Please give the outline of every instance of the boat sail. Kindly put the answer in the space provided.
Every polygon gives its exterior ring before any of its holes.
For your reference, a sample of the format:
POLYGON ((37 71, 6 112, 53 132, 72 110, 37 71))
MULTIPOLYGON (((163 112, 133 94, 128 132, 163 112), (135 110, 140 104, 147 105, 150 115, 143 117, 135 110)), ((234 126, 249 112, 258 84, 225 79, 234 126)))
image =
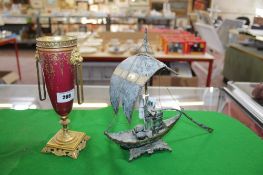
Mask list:
MULTIPOLYGON (((163 121, 163 109, 157 109, 155 102, 148 94, 148 82, 153 75, 158 71, 162 69, 167 69, 175 73, 177 73, 172 70, 163 63, 159 61, 149 54, 149 46, 147 38, 147 29, 145 31, 144 41, 142 47, 144 51, 129 57, 120 63, 116 68, 111 78, 110 87, 110 100, 115 113, 117 114, 121 102, 125 116, 130 123, 136 100, 140 97, 142 104, 141 108, 144 121, 144 125, 137 125, 133 130, 114 133, 110 133, 109 130, 105 131, 105 135, 110 139, 121 146, 122 148, 130 150, 130 160, 134 159, 146 153, 151 154, 158 150, 167 150, 172 151, 168 144, 161 140, 162 137, 168 133, 184 113, 180 111, 174 116, 163 121), (144 95, 142 92, 144 88, 144 95)), ((198 125, 206 129, 212 129, 194 121, 198 125)), ((188 116, 187 117, 192 121, 194 120, 188 116)))

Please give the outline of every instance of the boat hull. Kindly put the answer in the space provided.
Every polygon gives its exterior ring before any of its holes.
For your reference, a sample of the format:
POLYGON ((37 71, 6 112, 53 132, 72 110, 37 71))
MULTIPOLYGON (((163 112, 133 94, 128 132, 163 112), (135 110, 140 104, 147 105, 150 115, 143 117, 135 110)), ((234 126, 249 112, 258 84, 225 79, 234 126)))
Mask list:
POLYGON ((148 137, 144 139, 141 140, 136 137, 133 133, 133 130, 115 133, 111 133, 107 132, 104 133, 106 136, 124 149, 131 149, 140 147, 145 145, 150 144, 159 140, 160 139, 170 131, 176 123, 179 120, 180 116, 176 116, 166 120, 163 120, 165 127, 158 132, 158 133, 153 135, 152 137, 148 137))

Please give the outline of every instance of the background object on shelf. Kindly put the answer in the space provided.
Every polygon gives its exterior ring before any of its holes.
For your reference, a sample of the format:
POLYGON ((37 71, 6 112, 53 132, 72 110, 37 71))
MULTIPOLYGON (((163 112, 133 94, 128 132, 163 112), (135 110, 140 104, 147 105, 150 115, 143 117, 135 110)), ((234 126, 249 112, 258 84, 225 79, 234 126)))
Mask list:
POLYGON ((78 41, 78 43, 81 43, 87 39, 91 34, 90 32, 68 32, 67 31, 66 36, 76 37, 78 41))
POLYGON ((170 63, 171 70, 172 69, 177 71, 179 75, 178 76, 173 78, 172 80, 172 84, 173 86, 190 87, 198 87, 198 77, 197 77, 195 72, 192 69, 190 64, 186 62, 172 62, 174 63, 170 63))
POLYGON ((225 51, 224 47, 219 37, 217 32, 213 26, 211 25, 204 24, 200 23, 196 23, 195 26, 196 29, 201 37, 206 41, 207 45, 208 48, 220 53, 224 53, 225 51))
POLYGON ((61 9, 74 9, 75 7, 75 0, 56 0, 57 2, 58 7, 61 9))
POLYGON ((200 11, 196 11, 196 13, 198 17, 198 21, 196 22, 205 24, 209 25, 213 25, 213 21, 209 15, 209 13, 205 11, 199 10, 200 11))
POLYGON ((92 33, 88 38, 89 39, 86 39, 82 44, 81 42, 81 46, 97 47, 99 47, 103 45, 103 39, 99 38, 98 34, 96 34, 92 33))
POLYGON ((8 37, 12 36, 12 32, 11 31, 3 30, 1 31, 0 29, 0 39, 8 38, 8 37))
POLYGON ((263 26, 263 17, 254 17, 253 22, 253 24, 261 26, 263 26))
POLYGON ((102 44, 103 43, 95 40, 93 41, 86 41, 80 45, 84 48, 85 47, 100 47, 102 44))
POLYGON ((16 82, 18 79, 19 81, 19 75, 17 73, 9 71, 0 71, 0 84, 12 84, 16 82))
POLYGON ((261 29, 262 31, 263 27, 263 18, 261 17, 254 17, 252 26, 250 27, 253 29, 261 29))
POLYGON ((112 46, 108 47, 108 52, 109 52, 113 54, 119 54, 124 53, 127 49, 125 46, 121 45, 117 46, 112 46))
POLYGON ((218 6, 217 4, 213 3, 213 1, 212 1, 210 6, 211 7, 206 10, 209 12, 209 13, 212 20, 212 21, 216 22, 216 20, 217 20, 219 16, 219 15, 217 14, 222 12, 218 6))
POLYGON ((190 78, 194 76, 193 75, 191 68, 191 65, 189 63, 185 62, 173 62, 171 63, 170 64, 170 68, 176 71, 177 73, 178 71, 178 75, 176 76, 181 77, 186 77, 190 78))
POLYGON ((244 26, 247 26, 247 28, 250 24, 250 19, 248 17, 242 16, 240 16, 235 19, 242 21, 244 26))
POLYGON ((24 4, 26 3, 22 3, 20 9, 21 14, 26 15, 27 15, 28 11, 30 7, 30 5, 28 3, 24 4))
POLYGON ((229 46, 230 30, 236 29, 240 29, 244 25, 243 21, 239 20, 224 19, 222 24, 218 27, 217 31, 219 38, 220 39, 222 43, 224 48, 227 48, 229 46))
POLYGON ((99 50, 95 47, 84 47, 85 45, 81 47, 79 47, 79 52, 82 53, 87 53, 92 54, 97 52, 99 50))
POLYGON ((206 42, 199 37, 194 36, 193 34, 182 30, 170 30, 170 32, 168 34, 167 32, 164 34, 160 34, 161 38, 161 43, 163 50, 165 54, 171 53, 186 54, 204 54, 206 51, 206 42))
POLYGON ((193 77, 190 78, 186 77, 176 77, 169 75, 164 75, 160 76, 158 75, 154 76, 152 82, 152 86, 170 86, 187 87, 198 87, 198 79, 194 73, 193 71, 193 77))
POLYGON ((115 38, 113 38, 108 42, 108 46, 113 46, 117 47, 120 46, 121 43, 120 43, 119 39, 115 38))
POLYGON ((77 8, 76 6, 77 11, 84 11, 82 12, 87 11, 88 11, 89 7, 89 0, 75 0, 76 4, 77 8))
MULTIPOLYGON (((30 0, 30 6, 35 9, 39 9, 43 8, 44 4, 43 0, 30 0)), ((49 1, 51 0, 47 0, 49 1)))
MULTIPOLYGON (((190 13, 192 10, 192 2, 187 0, 169 0, 168 5, 169 3, 171 13, 168 15, 173 14, 179 17, 186 17, 188 13, 190 13)), ((151 9, 154 9, 158 11, 164 11, 163 9, 167 8, 168 9, 166 3, 167 5, 167 1, 155 0, 151 0, 150 3, 151 9)), ((162 14, 166 15, 165 13, 162 14)))
POLYGON ((137 54, 139 50, 140 46, 139 44, 133 44, 133 45, 129 47, 129 50, 131 54, 137 54))
POLYGON ((33 23, 28 23, 27 25, 23 26, 19 33, 20 38, 22 41, 25 40, 30 40, 35 39, 36 35, 36 31, 33 23))
POLYGON ((2 30, 2 26, 4 26, 4 24, 5 24, 3 19, 1 14, 0 16, 0 32, 2 30))
MULTIPOLYGON (((110 78, 114 71, 118 63, 114 62, 85 62, 87 63, 83 63, 83 76, 84 84, 93 85, 106 85, 108 86, 110 82, 110 78)), ((108 94, 107 95, 108 97, 108 94)))
POLYGON ((186 62, 172 62, 174 63, 170 63, 171 70, 172 69, 177 71, 179 75, 175 76, 172 74, 168 73, 168 75, 162 75, 158 73, 156 73, 152 80, 152 85, 155 86, 171 86, 190 87, 197 87, 198 85, 198 79, 195 73, 191 68, 190 64, 186 62))
POLYGON ((11 9, 12 5, 12 1, 10 0, 4 0, 3 3, 4 10, 3 8, 4 11, 9 11, 11 9))
POLYGON ((193 4, 193 10, 207 10, 211 5, 211 1, 213 0, 192 0, 193 4))
POLYGON ((163 2, 163 10, 162 8, 163 15, 167 15, 165 14, 170 15, 172 13, 171 10, 171 6, 168 0, 165 0, 164 4, 163 2))
POLYGON ((190 20, 186 17, 178 17, 177 16, 175 25, 177 29, 185 30, 189 30, 189 28, 191 28, 189 21, 190 20))

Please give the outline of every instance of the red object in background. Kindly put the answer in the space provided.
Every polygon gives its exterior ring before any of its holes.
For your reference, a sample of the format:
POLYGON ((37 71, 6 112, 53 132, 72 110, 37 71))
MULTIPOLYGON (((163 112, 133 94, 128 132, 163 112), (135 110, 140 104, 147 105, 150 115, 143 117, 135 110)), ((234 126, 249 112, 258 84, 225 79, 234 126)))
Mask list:
POLYGON ((212 0, 194 0, 193 3, 193 10, 203 10, 204 11, 208 9, 206 8, 209 8, 211 2, 210 1, 212 0))
POLYGON ((72 109, 73 102, 74 96, 74 67, 70 62, 71 54, 72 50, 68 50, 64 51, 63 50, 57 51, 45 51, 39 50, 39 56, 41 60, 41 66, 43 71, 47 89, 52 105, 55 111, 61 116, 65 116, 69 114, 72 109))
POLYGON ((161 45, 165 54, 171 53, 188 54, 204 54, 206 50, 206 42, 199 37, 197 37, 193 34, 189 32, 180 30, 170 30, 170 33, 160 34, 161 40, 161 45), (179 46, 179 50, 178 48, 179 46))
POLYGON ((206 50, 206 42, 200 38, 195 38, 193 39, 189 39, 187 43, 187 53, 191 54, 192 53, 200 53, 204 54, 206 50))
POLYGON ((181 38, 166 38, 164 43, 163 48, 165 54, 171 53, 175 53, 186 54, 187 52, 187 44, 185 40, 181 38))
POLYGON ((22 77, 20 67, 19 59, 18 48, 17 44, 16 35, 12 35, 12 36, 7 38, 1 39, 0 40, 0 46, 3 46, 9 44, 14 44, 16 58, 17 68, 19 76, 19 79, 22 80, 22 77))

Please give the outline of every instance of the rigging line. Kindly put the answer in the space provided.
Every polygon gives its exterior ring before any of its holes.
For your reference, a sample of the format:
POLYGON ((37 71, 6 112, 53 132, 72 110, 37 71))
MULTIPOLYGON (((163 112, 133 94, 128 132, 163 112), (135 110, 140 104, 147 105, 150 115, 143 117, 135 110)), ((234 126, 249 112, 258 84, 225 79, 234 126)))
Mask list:
POLYGON ((180 74, 176 71, 167 66, 165 68, 175 74, 175 75, 179 75, 180 74))
POLYGON ((160 90, 160 81, 161 75, 164 70, 164 68, 162 68, 159 73, 159 77, 158 88, 158 95, 159 103, 162 110, 162 106, 160 96, 161 95, 160 90))
POLYGON ((166 88, 167 90, 173 101, 174 100, 176 103, 176 100, 173 96, 171 92, 168 88, 167 86, 166 88))
POLYGON ((113 126, 117 119, 117 116, 114 112, 115 115, 113 119, 111 121, 107 128, 104 132, 105 133, 107 133, 113 126))
MULTIPOLYGON (((179 112, 182 112, 183 115, 192 122, 198 126, 206 130, 210 133, 213 132, 213 129, 205 125, 194 120, 194 119, 184 112, 184 111, 183 107, 182 110, 177 109, 173 108, 171 108, 171 110, 175 110, 179 112)), ((167 90, 170 95, 174 101, 176 101, 173 96, 170 90, 167 88, 167 90)))
POLYGON ((173 108, 164 108, 164 110, 174 110, 178 112, 183 114, 185 117, 198 126, 206 130, 208 131, 206 132, 212 133, 214 129, 207 126, 201 123, 199 123, 196 121, 182 110, 177 109, 173 108))

